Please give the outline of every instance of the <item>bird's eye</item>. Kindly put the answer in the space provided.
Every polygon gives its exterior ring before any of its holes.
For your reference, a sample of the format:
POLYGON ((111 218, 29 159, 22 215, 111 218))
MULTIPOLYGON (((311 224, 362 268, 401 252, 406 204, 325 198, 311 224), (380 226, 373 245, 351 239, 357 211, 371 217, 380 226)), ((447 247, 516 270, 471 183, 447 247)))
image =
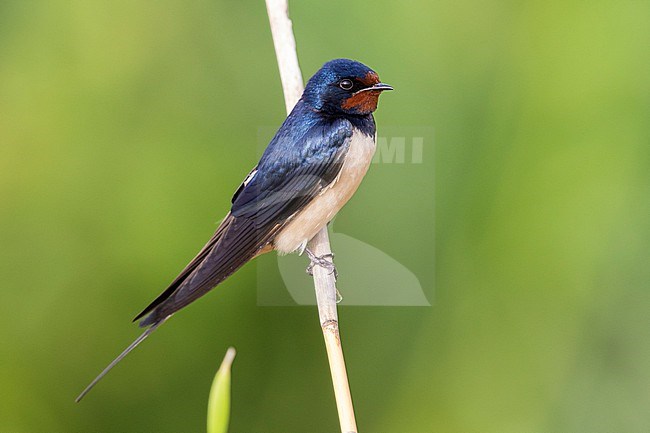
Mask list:
POLYGON ((339 87, 343 89, 344 90, 349 90, 353 88, 353 83, 351 80, 347 79, 344 79, 339 82, 339 87))

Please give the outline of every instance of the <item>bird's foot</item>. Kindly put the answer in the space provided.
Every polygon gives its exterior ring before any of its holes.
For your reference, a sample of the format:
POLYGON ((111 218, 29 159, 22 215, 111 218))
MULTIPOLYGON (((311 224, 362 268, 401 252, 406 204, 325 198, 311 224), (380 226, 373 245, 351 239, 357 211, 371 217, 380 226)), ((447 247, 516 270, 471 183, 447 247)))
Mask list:
MULTIPOLYGON (((320 256, 317 256, 307 248, 305 250, 310 260, 310 263, 306 269, 307 274, 313 277, 313 270, 315 266, 320 266, 328 270, 330 274, 334 274, 335 280, 338 278, 338 273, 332 259, 335 257, 333 253, 324 254, 320 256)), ((341 297, 338 294, 337 297, 341 297)))

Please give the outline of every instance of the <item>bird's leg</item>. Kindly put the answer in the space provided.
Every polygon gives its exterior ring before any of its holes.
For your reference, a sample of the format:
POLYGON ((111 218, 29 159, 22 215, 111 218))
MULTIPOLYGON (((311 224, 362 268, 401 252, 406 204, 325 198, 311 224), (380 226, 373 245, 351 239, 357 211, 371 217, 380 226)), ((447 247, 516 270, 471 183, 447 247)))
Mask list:
POLYGON ((306 272, 311 276, 313 276, 313 268, 316 266, 320 266, 330 271, 330 274, 334 274, 335 279, 339 278, 338 277, 338 273, 334 264, 332 260, 334 258, 334 254, 330 253, 319 256, 317 256, 311 251, 307 248, 304 249, 310 259, 310 263, 306 269, 306 272))
MULTIPOLYGON (((338 277, 338 272, 333 262, 334 254, 330 253, 319 256, 317 256, 307 248, 305 247, 304 251, 306 252, 310 260, 310 263, 306 269, 307 274, 313 277, 313 268, 316 266, 320 266, 330 271, 330 274, 334 274, 335 281, 338 277), (331 260, 327 260, 328 257, 331 260)), ((343 299, 337 287, 336 289, 336 304, 340 303, 343 299)))

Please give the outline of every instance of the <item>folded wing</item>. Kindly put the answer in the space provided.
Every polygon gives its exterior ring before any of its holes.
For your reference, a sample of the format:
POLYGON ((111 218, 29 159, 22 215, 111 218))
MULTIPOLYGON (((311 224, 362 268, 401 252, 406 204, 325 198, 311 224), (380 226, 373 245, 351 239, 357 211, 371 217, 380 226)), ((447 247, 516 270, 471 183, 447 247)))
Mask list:
MULTIPOLYGON (((209 291, 258 254, 267 251, 274 236, 295 214, 305 206, 335 179, 340 170, 350 142, 352 127, 348 121, 341 119, 304 125, 294 125, 296 116, 290 115, 267 148, 259 163, 236 192, 230 212, 222 222, 211 239, 162 294, 158 297, 133 320, 143 319, 139 326, 155 325, 209 291)), ((306 109, 299 104, 295 110, 306 109)))

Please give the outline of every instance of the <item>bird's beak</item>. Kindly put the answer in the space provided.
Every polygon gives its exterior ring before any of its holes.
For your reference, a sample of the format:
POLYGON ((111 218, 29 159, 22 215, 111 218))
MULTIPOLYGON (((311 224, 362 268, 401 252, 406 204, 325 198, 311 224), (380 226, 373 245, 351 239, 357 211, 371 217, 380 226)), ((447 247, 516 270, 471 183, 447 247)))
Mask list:
POLYGON ((356 94, 357 94, 368 91, 376 91, 393 90, 393 87, 387 84, 382 83, 378 83, 366 88, 364 88, 355 93, 356 94))
POLYGON ((381 91, 388 90, 394 90, 393 87, 387 84, 383 83, 378 83, 369 88, 369 90, 377 90, 381 91))

